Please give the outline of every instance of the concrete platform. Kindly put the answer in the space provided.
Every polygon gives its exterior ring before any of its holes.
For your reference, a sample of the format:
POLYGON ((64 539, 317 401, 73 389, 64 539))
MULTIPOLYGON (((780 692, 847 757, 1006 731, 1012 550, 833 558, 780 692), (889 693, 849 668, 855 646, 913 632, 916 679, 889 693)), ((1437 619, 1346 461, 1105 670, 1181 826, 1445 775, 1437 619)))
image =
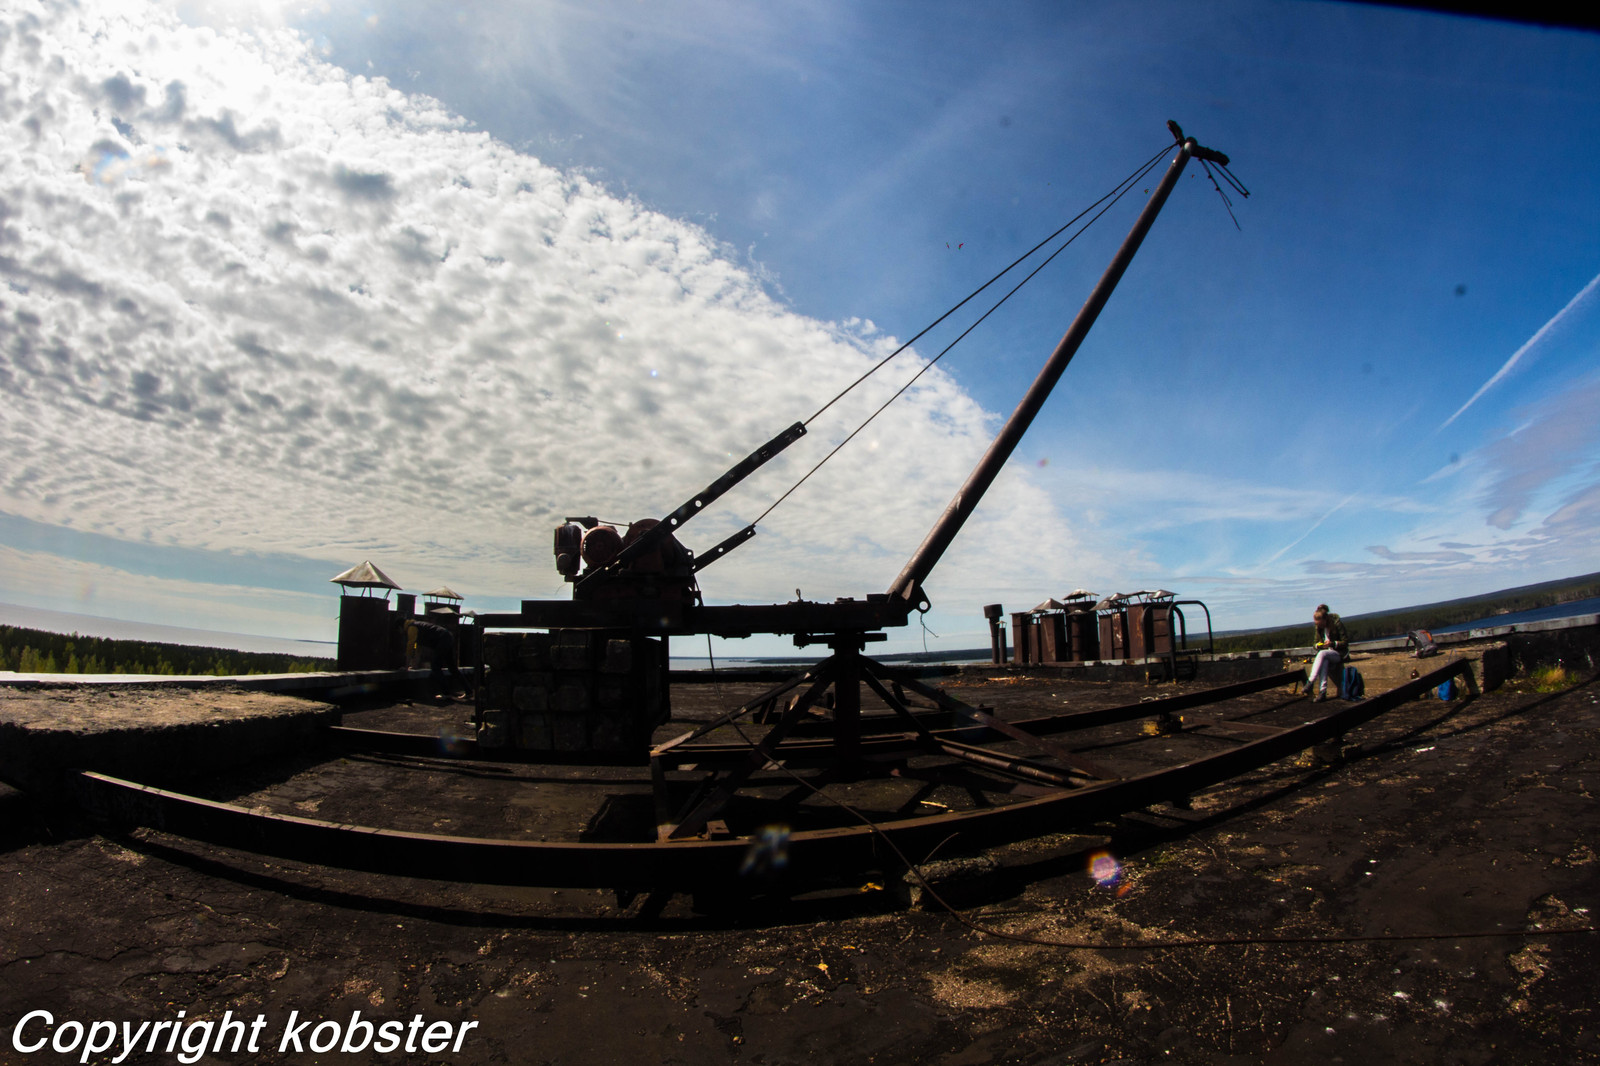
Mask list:
POLYGON ((89 768, 151 782, 177 781, 293 750, 314 742, 324 728, 337 723, 341 712, 335 705, 286 694, 246 690, 236 685, 156 685, 137 683, 102 684, 82 683, 0 687, 0 781, 37 795, 55 795, 63 786, 66 772, 89 768))
MULTIPOLYGON (((1600 1062, 1594 992, 1600 937, 1587 931, 1600 908, 1600 808, 1593 793, 1600 748, 1600 682, 1590 678, 1552 694, 1515 679, 1477 701, 1414 700, 1348 738, 1360 751, 1331 766, 1277 764, 1171 807, 996 850, 999 867, 954 915, 902 908, 882 881, 816 899, 757 900, 746 909, 696 914, 693 898, 501 887, 350 872, 257 857, 144 829, 113 838, 62 823, 45 804, 0 806, 0 1048, 24 1013, 133 1022, 265 1018, 262 1060, 397 1065, 405 1055, 271 1054, 293 1011, 301 1022, 478 1022, 453 1064, 679 1062, 691 1066, 802 1062, 833 1066, 902 1062, 995 1066, 1124 1062, 1227 1066, 1405 1062, 1419 1066, 1600 1062)), ((390 758, 337 760, 217 784, 230 802, 321 818, 436 832, 532 832, 548 786, 545 772, 523 767, 506 775, 390 758)), ((1039 678, 963 676, 952 694, 1018 716, 1135 702, 1153 689, 1039 678)), ((351 713, 349 724, 424 732, 458 710, 418 704, 351 713)), ((708 715, 746 697, 728 684, 685 693, 684 712, 708 715)), ((78 1062, 45 1050, 26 1062, 78 1062)), ((224 1053, 207 1060, 230 1064, 256 1060, 224 1053)))
POLYGON ((157 686, 171 688, 234 688, 251 691, 313 693, 337 698, 342 694, 409 685, 430 677, 428 669, 229 675, 106 674, 24 673, 0 670, 0 691, 9 688, 26 689, 44 687, 101 686, 157 686))
POLYGON ((341 701, 403 695, 428 684, 428 670, 397 670, 226 676, 193 675, 61 674, 0 672, 0 782, 37 795, 56 796, 68 771, 90 769, 154 784, 173 783, 298 750, 315 743, 325 728, 339 723, 341 701))

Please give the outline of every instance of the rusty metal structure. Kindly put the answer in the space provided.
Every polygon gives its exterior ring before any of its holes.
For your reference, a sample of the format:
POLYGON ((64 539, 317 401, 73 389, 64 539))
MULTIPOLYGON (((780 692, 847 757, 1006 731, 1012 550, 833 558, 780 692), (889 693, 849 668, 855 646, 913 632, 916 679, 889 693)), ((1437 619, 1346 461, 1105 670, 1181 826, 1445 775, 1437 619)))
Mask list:
MULTIPOLYGON (((1181 600, 1166 590, 1144 590, 1114 595, 1098 601, 1092 593, 1077 589, 1063 600, 1049 599, 1028 611, 1010 614, 1011 662, 1019 667, 1050 666, 1068 667, 1105 663, 1159 663, 1166 680, 1191 679, 1197 676, 1198 657, 1215 649, 1209 609, 1200 600, 1181 600), (1189 606, 1204 612, 1206 623, 1205 645, 1190 644, 1187 617, 1182 608, 1189 606)), ((997 665, 1006 662, 1002 604, 984 608, 991 627, 992 662, 997 665)))
POLYGON ((1229 160, 1168 123, 1178 149, 1117 252, 1018 405, 887 591, 826 603, 798 600, 780 605, 704 605, 693 575, 755 535, 750 526, 696 558, 675 536, 699 512, 806 433, 803 423, 790 426, 662 519, 634 522, 624 534, 592 517, 570 519, 554 533, 557 569, 573 586, 572 600, 525 600, 518 614, 489 614, 477 619, 481 631, 539 631, 552 636, 499 640, 500 652, 487 652, 478 739, 486 745, 546 751, 582 751, 581 728, 563 725, 561 715, 587 715, 607 693, 616 697, 601 710, 632 716, 629 729, 642 734, 666 716, 665 705, 623 705, 622 692, 665 691, 665 642, 676 636, 746 637, 755 633, 790 635, 798 647, 825 646, 833 652, 815 669, 816 680, 774 726, 780 737, 828 691, 832 695, 833 748, 841 765, 860 761, 860 691, 882 676, 881 667, 862 656, 864 649, 930 606, 924 584, 1024 435, 1089 332, 1192 158, 1226 167, 1229 160), (628 683, 615 681, 621 667, 607 667, 614 650, 632 664, 628 683), (524 664, 521 684, 508 679, 507 661, 524 664), (569 676, 561 681, 554 649, 562 649, 569 676))
MULTIPOLYGON (((630 840, 526 841, 410 833, 263 813, 88 772, 75 781, 83 804, 108 818, 268 855, 361 870, 410 875, 427 870, 478 883, 647 888, 737 882, 759 856, 783 852, 787 874, 796 878, 899 865, 905 855, 992 845, 1184 796, 1332 738, 1457 675, 1472 676, 1464 660, 1455 660, 1393 691, 1313 719, 1278 725, 1237 724, 1248 741, 1178 765, 1125 777, 1107 769, 1069 740, 1082 732, 1150 720, 1170 726, 1183 709, 1215 707, 1292 681, 1287 674, 1121 707, 1008 722, 867 656, 865 649, 930 605, 924 585, 1032 422, 1091 328, 1191 159, 1226 167, 1228 160, 1170 124, 1177 150, 1116 254, 1018 405, 934 525, 885 591, 827 603, 801 600, 763 605, 710 605, 699 594, 697 572, 754 536, 752 525, 697 557, 677 537, 693 516, 806 433, 804 423, 792 425, 665 516, 619 529, 590 516, 570 518, 554 532, 556 568, 573 587, 570 600, 525 600, 517 613, 480 615, 476 732, 451 743, 452 759, 649 766, 654 833, 630 840), (686 636, 742 637, 757 633, 790 635, 797 647, 827 647, 824 660, 672 740, 651 745, 652 734, 671 714, 668 642, 686 636), (803 824, 777 801, 743 802, 747 788, 776 774, 796 776, 801 796, 825 783, 952 774, 999 798, 964 810, 803 824), (773 810, 791 821, 775 830, 773 810)), ((1184 600, 1145 594, 1089 607, 1081 597, 1012 632, 1018 662, 1094 648, 1099 659, 1118 649, 1178 657, 1184 600)), ((437 758, 439 738, 338 728, 332 734, 348 749, 437 758)), ((1000 606, 987 607, 997 660, 1005 655, 1000 606)))

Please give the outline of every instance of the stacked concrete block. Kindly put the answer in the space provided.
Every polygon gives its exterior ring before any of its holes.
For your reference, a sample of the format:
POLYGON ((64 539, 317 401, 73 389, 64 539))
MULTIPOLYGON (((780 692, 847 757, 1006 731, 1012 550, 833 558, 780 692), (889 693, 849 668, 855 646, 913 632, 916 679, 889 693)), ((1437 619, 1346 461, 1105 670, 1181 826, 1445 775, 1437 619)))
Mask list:
POLYGON ((641 755, 647 750, 652 729, 667 717, 665 648, 660 641, 611 630, 559 630, 546 633, 488 632, 483 637, 483 682, 479 687, 479 742, 484 746, 568 754, 596 753, 641 755))

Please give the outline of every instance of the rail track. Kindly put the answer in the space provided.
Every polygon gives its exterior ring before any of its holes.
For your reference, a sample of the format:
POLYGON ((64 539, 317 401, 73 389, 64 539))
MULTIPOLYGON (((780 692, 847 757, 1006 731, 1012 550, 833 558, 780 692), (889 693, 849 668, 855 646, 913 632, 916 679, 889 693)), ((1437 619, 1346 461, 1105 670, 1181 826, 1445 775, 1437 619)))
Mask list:
MULTIPOLYGON (((275 810, 270 788, 249 805, 190 795, 93 772, 79 772, 73 782, 79 802, 93 815, 124 830, 135 826, 260 855, 352 870, 489 884, 646 890, 780 882, 798 884, 899 868, 933 851, 951 855, 1072 828, 1167 801, 1181 802, 1210 787, 1331 740, 1458 676, 1476 694, 1469 660, 1457 659, 1365 701, 1316 704, 1287 688, 1301 677, 1292 673, 1125 705, 1008 720, 887 670, 881 707, 864 707, 859 740, 862 771, 848 772, 836 759, 828 720, 803 720, 775 743, 773 729, 729 713, 702 723, 686 737, 656 745, 649 766, 542 764, 522 753, 481 750, 469 739, 334 727, 327 765, 351 759, 382 760, 401 773, 432 776, 421 784, 444 803, 451 774, 496 779, 492 802, 476 802, 478 824, 503 825, 502 812, 522 803, 556 812, 513 837, 444 834, 326 820, 275 810)), ((740 709, 752 713, 765 703, 759 696, 740 709)))

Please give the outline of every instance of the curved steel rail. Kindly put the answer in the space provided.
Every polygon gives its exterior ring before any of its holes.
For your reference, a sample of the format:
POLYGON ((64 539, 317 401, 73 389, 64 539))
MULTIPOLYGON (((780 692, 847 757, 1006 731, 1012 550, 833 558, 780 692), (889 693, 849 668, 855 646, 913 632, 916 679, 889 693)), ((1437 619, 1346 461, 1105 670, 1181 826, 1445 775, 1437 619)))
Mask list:
MULTIPOLYGON (((412 833, 259 812, 83 770, 74 780, 80 802, 94 815, 123 826, 139 826, 252 853, 358 871, 493 884, 565 887, 667 888, 712 884, 737 884, 759 841, 745 838, 634 843, 539 842, 412 833)), ((1461 674, 1471 692, 1477 691, 1469 660, 1457 659, 1380 695, 1217 754, 1131 778, 1100 782, 994 807, 850 827, 796 831, 787 840, 787 876, 801 881, 900 865, 896 852, 922 856, 937 846, 971 850, 1054 831, 1166 800, 1179 799, 1341 734, 1461 674)), ((1126 715, 1127 707, 1034 721, 1061 725, 1067 718, 1086 725, 1126 715)), ((1147 715, 1155 704, 1141 704, 1147 715)))
MULTIPOLYGON (((1176 713, 1190 708, 1247 695, 1287 684, 1293 674, 1268 676, 1205 690, 1125 705, 1014 721, 1009 725, 1038 737, 1176 713)), ((331 737, 352 750, 418 757, 441 757, 441 738, 432 735, 365 730, 339 726, 329 729, 331 737)), ((472 737, 449 738, 448 757, 497 761, 525 761, 546 764, 565 762, 587 765, 644 765, 644 761, 620 756, 610 760, 578 755, 567 759, 548 753, 523 753, 513 749, 482 749, 472 737)), ((659 747, 657 757, 669 767, 682 764, 715 765, 747 756, 748 744, 668 744, 659 747)), ((834 758, 832 740, 788 740, 781 746, 786 764, 809 765, 834 758)), ((916 733, 899 731, 864 736, 859 743, 863 757, 886 756, 915 746, 916 733)), ((993 735, 989 725, 978 724, 929 730, 931 736, 942 741, 978 741, 993 735)), ((881 721, 898 720, 886 714, 881 721)))

